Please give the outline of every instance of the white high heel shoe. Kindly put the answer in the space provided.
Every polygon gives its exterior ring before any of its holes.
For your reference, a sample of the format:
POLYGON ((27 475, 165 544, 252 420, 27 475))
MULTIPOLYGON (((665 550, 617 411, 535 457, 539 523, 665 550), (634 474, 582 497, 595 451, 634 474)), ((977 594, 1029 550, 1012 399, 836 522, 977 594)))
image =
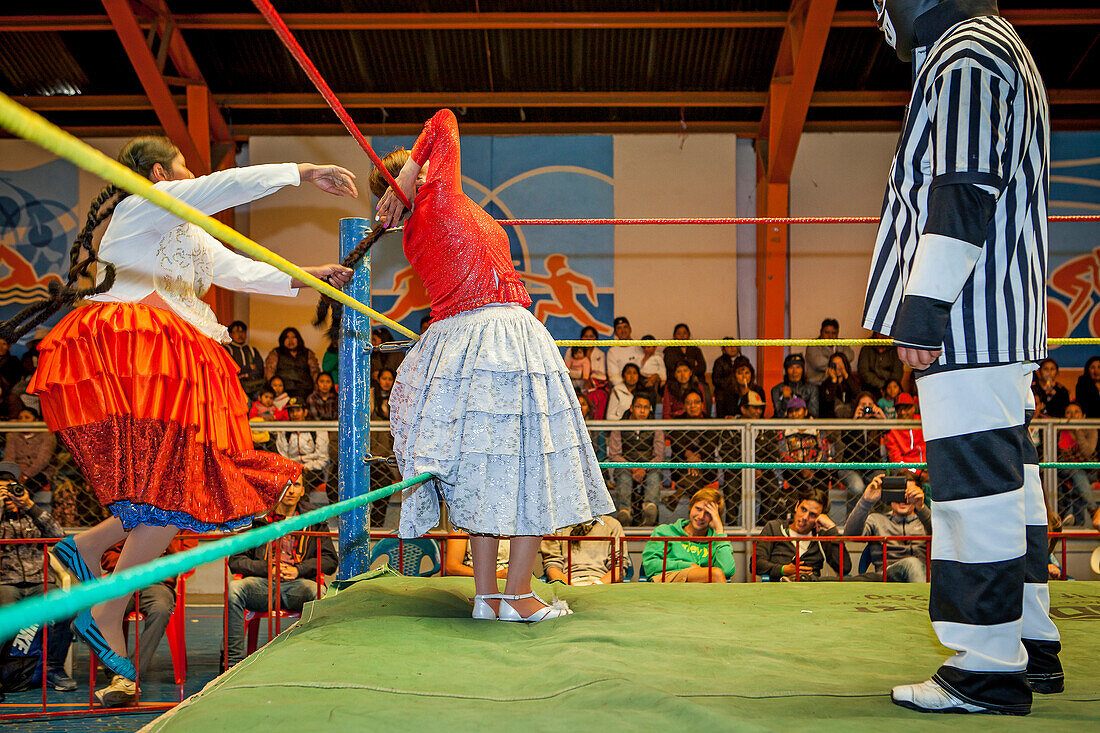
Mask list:
POLYGON ((472 618, 476 620, 498 620, 497 613, 493 611, 492 607, 486 600, 499 600, 505 597, 500 594, 488 594, 484 595, 474 595, 474 604, 472 614, 472 618))
POLYGON ((501 595, 500 609, 498 616, 499 620, 506 621, 529 623, 535 623, 562 617, 573 613, 564 600, 557 600, 551 605, 546 603, 532 592, 524 595, 501 595), (518 600, 535 597, 546 606, 526 617, 521 616, 507 601, 518 600))

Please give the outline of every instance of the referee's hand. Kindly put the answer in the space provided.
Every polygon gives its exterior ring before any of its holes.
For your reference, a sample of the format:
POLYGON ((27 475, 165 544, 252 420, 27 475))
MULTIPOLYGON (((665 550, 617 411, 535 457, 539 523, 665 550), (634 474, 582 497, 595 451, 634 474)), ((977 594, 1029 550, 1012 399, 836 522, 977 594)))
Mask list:
POLYGON ((904 347, 898 347, 898 355, 901 361, 915 371, 921 371, 927 368, 938 359, 942 353, 942 349, 928 350, 904 347))

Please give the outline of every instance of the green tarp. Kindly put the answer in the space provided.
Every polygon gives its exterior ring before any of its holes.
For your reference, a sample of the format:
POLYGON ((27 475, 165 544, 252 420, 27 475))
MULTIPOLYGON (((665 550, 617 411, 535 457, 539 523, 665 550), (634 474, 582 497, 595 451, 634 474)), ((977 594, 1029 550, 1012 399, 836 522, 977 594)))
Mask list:
POLYGON ((566 619, 531 626, 470 620, 471 579, 414 579, 386 576, 358 582, 311 606, 297 626, 146 729, 156 731, 244 731, 305 730, 657 730, 925 730, 933 727, 1015 729, 1100 727, 1100 583, 1054 583, 1053 614, 1063 635, 1067 691, 1052 697, 1037 696, 1031 716, 1025 718, 921 715, 890 704, 887 693, 892 685, 925 680, 946 654, 932 635, 926 612, 928 586, 862 583, 684 585, 628 584, 582 588, 537 585, 544 598, 560 593, 577 612, 566 619))

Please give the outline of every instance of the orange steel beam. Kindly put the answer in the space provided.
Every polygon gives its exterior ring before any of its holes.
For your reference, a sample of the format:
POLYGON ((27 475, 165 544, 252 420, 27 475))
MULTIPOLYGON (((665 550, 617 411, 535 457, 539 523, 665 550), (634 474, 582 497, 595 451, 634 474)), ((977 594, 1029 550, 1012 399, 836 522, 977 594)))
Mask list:
MULTIPOLYGON (((784 12, 729 11, 725 12, 642 12, 546 13, 508 12, 492 13, 461 12, 455 13, 289 13, 282 16, 292 30, 319 30, 552 29, 709 28, 785 28, 788 14, 784 12)), ((0 16, 0 32, 107 31, 113 28, 107 16, 90 14, 69 15, 0 16)), ((1018 26, 1100 25, 1100 8, 1037 8, 1002 9, 1000 14, 1018 26)), ((209 30, 268 30, 268 26, 259 14, 175 14, 178 28, 209 30)), ((872 11, 842 11, 835 14, 832 27, 873 27, 876 22, 872 11)), ((146 28, 151 22, 143 17, 139 22, 146 28)))
POLYGON ((209 160, 209 154, 203 156, 198 149, 165 81, 128 0, 101 0, 114 28, 160 122, 164 132, 180 150, 188 161, 196 166, 195 173, 206 173, 209 169, 201 168, 196 164, 209 160))

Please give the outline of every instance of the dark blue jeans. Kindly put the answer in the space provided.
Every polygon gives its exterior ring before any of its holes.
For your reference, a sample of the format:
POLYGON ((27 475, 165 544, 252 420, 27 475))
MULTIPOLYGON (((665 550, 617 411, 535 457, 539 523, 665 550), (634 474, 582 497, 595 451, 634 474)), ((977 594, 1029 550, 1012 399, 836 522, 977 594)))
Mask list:
MULTIPOLYGON (((263 577, 248 577, 237 580, 231 580, 229 585, 228 604, 228 666, 234 666, 246 656, 246 643, 244 631, 244 614, 246 610, 263 614, 268 612, 268 580, 263 577)), ((285 611, 300 612, 306 603, 317 598, 317 583, 313 580, 300 578, 280 582, 280 607, 285 611)))

